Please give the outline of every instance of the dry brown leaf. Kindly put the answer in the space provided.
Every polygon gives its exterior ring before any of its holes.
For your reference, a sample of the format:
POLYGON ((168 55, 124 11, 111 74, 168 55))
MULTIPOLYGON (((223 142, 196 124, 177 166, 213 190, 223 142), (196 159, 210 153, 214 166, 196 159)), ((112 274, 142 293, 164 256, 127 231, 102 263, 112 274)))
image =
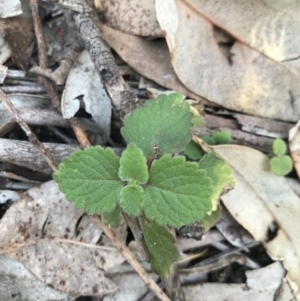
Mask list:
MULTIPOLYGON (((31 54, 30 51, 30 46, 33 41, 34 37, 33 24, 29 2, 27 1, 21 1, 22 7, 23 15, 5 19, 0 19, 0 33, 8 44, 11 50, 12 54, 12 58, 16 65, 21 69, 27 71, 28 67, 29 59, 31 54)), ((20 8, 18 3, 15 9, 20 8)), ((6 2, 11 2, 10 0, 6 2)))
POLYGON ((178 79, 172 67, 167 46, 164 40, 146 40, 135 36, 129 35, 102 25, 100 29, 104 38, 111 47, 117 52, 119 56, 135 70, 142 75, 154 81, 160 85, 181 93, 193 99, 197 99, 196 95, 187 89, 181 83, 178 79))
MULTIPOLYGON (((195 8, 199 14, 203 15, 217 26, 224 29, 239 40, 244 42, 260 52, 278 62, 283 62, 289 60, 299 59, 300 51, 300 38, 299 33, 300 22, 299 18, 295 19, 288 14, 281 10, 282 6, 280 7, 274 3, 276 9, 262 0, 241 0, 237 1, 231 0, 225 0, 221 1, 215 0, 208 1, 204 0, 183 0, 187 5, 195 8)), ((298 5, 298 15, 300 12, 298 5)))
POLYGON ((56 182, 50 181, 38 187, 33 188, 27 191, 20 200, 13 204, 5 214, 0 223, 0 236, 1 254, 15 259, 22 263, 38 280, 43 282, 55 289, 70 295, 89 295, 102 296, 115 290, 115 284, 104 276, 104 271, 122 263, 124 259, 116 249, 96 245, 100 238, 101 231, 88 216, 84 214, 83 210, 76 210, 72 203, 68 202, 58 188, 56 182))
POLYGON ((188 6, 189 2, 181 0, 156 0, 156 6, 158 19, 162 28, 165 32, 170 52, 172 56, 172 63, 175 71, 182 83, 193 92, 209 100, 231 109, 273 119, 280 119, 290 121, 300 120, 300 88, 299 84, 300 77, 281 64, 265 56, 243 43, 236 41, 225 55, 215 38, 213 26, 201 12, 199 1, 195 7, 188 6))
MULTIPOLYGON (((236 183, 236 187, 221 198, 223 202, 230 213, 243 227, 249 231, 256 240, 262 242, 271 258, 275 260, 281 260, 288 272, 286 276, 298 301, 300 298, 300 229, 299 225, 300 213, 300 199, 292 190, 284 178, 275 176, 269 169, 269 158, 262 153, 248 147, 233 145, 218 145, 210 148, 227 161, 228 165, 232 168, 236 183)), ((199 140, 198 143, 204 143, 199 140)))
POLYGON ((102 6, 101 11, 105 19, 105 24, 113 28, 129 34, 140 36, 145 36, 160 37, 165 36, 159 26, 156 16, 155 7, 155 0, 117 0, 113 1, 107 0, 102 0, 101 2, 102 6))
POLYGON ((41 239, 41 240, 23 245, 9 248, 1 254, 6 255, 16 260, 21 263, 39 280, 61 292, 67 293, 72 296, 87 295, 102 296, 115 291, 117 287, 110 279, 106 278, 103 271, 108 269, 124 260, 115 249, 97 246, 93 244, 82 243, 64 239, 41 239))
POLYGON ((294 127, 290 129, 289 134, 289 146, 294 165, 295 168, 298 176, 300 179, 300 128, 300 120, 294 127))
POLYGON ((41 281, 39 281, 25 268, 23 264, 7 256, 0 256, 0 288, 1 300, 5 301, 16 300, 37 301, 35 300, 44 301, 73 301, 77 297, 60 292, 48 286, 41 281))

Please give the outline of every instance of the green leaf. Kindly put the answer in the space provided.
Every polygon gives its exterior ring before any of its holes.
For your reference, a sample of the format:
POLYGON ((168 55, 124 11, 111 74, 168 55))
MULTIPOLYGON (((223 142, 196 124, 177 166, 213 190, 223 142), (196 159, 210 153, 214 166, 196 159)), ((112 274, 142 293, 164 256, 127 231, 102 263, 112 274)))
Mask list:
POLYGON ((219 198, 224 188, 228 185, 234 187, 235 183, 230 167, 227 166, 225 160, 219 157, 213 152, 207 154, 203 157, 199 163, 199 169, 202 169, 206 171, 206 176, 212 179, 213 191, 212 197, 213 205, 212 211, 216 210, 218 203, 219 198))
POLYGON ((273 153, 277 155, 284 155, 286 153, 287 149, 286 143, 281 139, 278 138, 274 140, 273 145, 273 153))
POLYGON ((208 136, 201 136, 201 139, 205 142, 210 145, 216 145, 215 141, 212 137, 208 136))
POLYGON ((135 110, 131 116, 126 116, 124 119, 124 126, 121 130, 122 135, 127 143, 133 142, 141 149, 146 157, 153 158, 157 157, 157 155, 172 154, 183 150, 186 144, 190 141, 191 137, 190 131, 192 127, 192 113, 189 112, 190 105, 183 100, 183 95, 176 93, 168 95, 159 95, 156 100, 150 100, 146 102, 144 106, 135 110))
POLYGON ((111 212, 106 212, 102 213, 102 221, 111 228, 116 228, 121 224, 122 218, 122 209, 117 205, 115 209, 111 212))
POLYGON ((119 159, 110 148, 104 149, 99 146, 91 147, 83 151, 76 151, 68 158, 63 161, 59 166, 59 170, 53 175, 54 179, 58 184, 61 191, 65 193, 67 199, 75 204, 76 208, 81 208, 91 213, 96 213, 100 214, 105 211, 109 212, 114 210, 119 200, 119 195, 123 185, 118 176, 119 163, 119 159))
POLYGON ((212 134, 212 137, 215 142, 216 145, 225 144, 230 144, 232 142, 231 133, 228 131, 217 131, 212 134))
POLYGON ((122 208, 128 215, 132 217, 136 217, 140 214, 141 208, 142 199, 144 192, 143 188, 139 186, 126 186, 122 188, 120 196, 120 205, 122 208))
POLYGON ((211 199, 213 192, 211 181, 205 174, 205 170, 199 170, 197 163, 186 162, 184 157, 180 156, 173 158, 168 154, 157 160, 153 160, 148 183, 145 189, 142 206, 148 219, 154 220, 161 225, 168 225, 177 228, 183 225, 188 225, 203 218, 204 214, 210 211, 212 207, 211 199))
POLYGON ((273 157, 270 161, 270 166, 273 173, 278 176, 284 176, 288 174, 292 171, 293 167, 293 163, 291 157, 287 155, 285 155, 283 156, 273 157))
POLYGON ((190 110, 194 115, 192 119, 193 126, 196 127, 203 127, 205 126, 205 122, 204 118, 200 115, 197 109, 191 106, 190 105, 190 110))
POLYGON ((186 146, 184 150, 184 154, 190 159, 195 161, 200 159, 201 158, 202 158, 205 153, 199 145, 197 144, 192 140, 186 145, 186 146))
POLYGON ((171 273, 171 268, 173 263, 180 259, 179 252, 175 244, 175 238, 165 226, 159 225, 153 221, 149 221, 141 218, 140 223, 144 237, 144 245, 150 256, 150 262, 152 270, 159 275, 166 286, 168 287, 168 279, 171 273))
POLYGON ((142 150, 138 149, 134 143, 129 143, 127 148, 122 154, 120 161, 119 177, 124 181, 135 181, 139 183, 143 184, 147 182, 149 176, 148 172, 148 168, 146 162, 147 161, 145 156, 143 156, 142 150))
POLYGON ((216 223, 219 219, 221 214, 221 208, 219 205, 216 210, 206 214, 205 214, 204 218, 199 222, 203 225, 205 231, 207 231, 216 224, 216 223))

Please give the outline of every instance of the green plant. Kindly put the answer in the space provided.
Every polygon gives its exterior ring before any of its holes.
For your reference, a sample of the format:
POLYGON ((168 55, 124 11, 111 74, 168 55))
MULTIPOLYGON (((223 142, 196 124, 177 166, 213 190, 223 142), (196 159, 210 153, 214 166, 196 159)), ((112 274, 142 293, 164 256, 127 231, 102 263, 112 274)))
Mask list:
MULTIPOLYGON (((201 136, 201 139, 210 145, 229 144, 232 142, 231 133, 228 131, 216 131, 210 136, 201 136)), ((185 146, 184 153, 189 159, 194 160, 198 160, 202 158, 204 156, 205 152, 201 147, 192 140, 185 146)))
POLYGON ((117 227, 121 220, 123 212, 133 218, 137 217, 144 236, 144 246, 150 257, 150 261, 153 271, 160 275, 167 286, 172 264, 179 259, 179 253, 175 245, 175 238, 169 228, 177 228, 197 222, 201 222, 206 225, 211 224, 214 216, 213 210, 217 210, 218 199, 225 185, 235 185, 230 168, 226 166, 225 161, 212 153, 205 155, 199 163, 186 161, 185 157, 173 155, 182 151, 191 139, 192 117, 189 104, 184 101, 182 95, 175 93, 168 96, 164 95, 158 96, 156 100, 148 100, 144 106, 135 110, 132 115, 125 117, 121 133, 128 144, 120 159, 110 148, 104 149, 98 146, 75 152, 61 163, 58 170, 53 177, 68 200, 73 202, 77 208, 82 208, 91 213, 101 214, 103 221, 111 227, 117 227))
POLYGON ((287 147, 285 142, 281 139, 278 138, 274 140, 273 145, 273 152, 275 156, 274 157, 270 159, 270 167, 273 173, 278 176, 284 176, 288 174, 292 171, 293 167, 293 163, 291 158, 289 155, 285 155, 287 150, 287 147))

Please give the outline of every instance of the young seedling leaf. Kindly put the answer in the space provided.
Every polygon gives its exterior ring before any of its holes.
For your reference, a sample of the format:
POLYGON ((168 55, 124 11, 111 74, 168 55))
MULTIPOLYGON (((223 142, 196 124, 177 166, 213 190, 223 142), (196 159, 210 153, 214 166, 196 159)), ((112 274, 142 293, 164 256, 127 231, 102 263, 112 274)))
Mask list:
POLYGON ((197 109, 191 106, 190 105, 190 110, 193 114, 194 115, 192 119, 193 126, 196 127, 203 127, 205 126, 205 122, 204 118, 200 115, 197 109))
POLYGON ((101 218, 102 216, 102 221, 111 228, 116 228, 121 224, 122 218, 122 210, 118 204, 112 212, 106 212, 102 213, 101 218))
POLYGON ((144 185, 147 181, 149 176, 148 172, 148 168, 146 162, 146 158, 143 154, 142 150, 138 148, 134 143, 129 143, 127 148, 122 154, 120 161, 119 177, 124 181, 135 181, 144 185))
POLYGON ((102 214, 104 211, 109 212, 114 210, 119 200, 119 195, 123 185, 118 176, 119 163, 119 159, 110 148, 104 149, 99 146, 95 147, 91 147, 83 151, 76 151, 68 158, 63 161, 59 166, 59 170, 53 175, 54 179, 58 184, 61 191, 65 193, 67 199, 75 204, 76 208, 84 209, 90 213, 95 213, 102 214))
POLYGON ((205 170, 207 177, 211 178, 213 187, 213 191, 212 198, 213 206, 212 211, 217 210, 218 201, 223 190, 227 186, 234 187, 235 183, 234 177, 233 177, 231 169, 226 165, 226 161, 218 156, 213 152, 207 154, 200 160, 199 165, 199 169, 205 170))
POLYGON ((154 160, 151 167, 148 183, 145 189, 142 206, 145 212, 146 217, 151 220, 155 220, 159 225, 167 225, 178 228, 184 225, 188 225, 203 218, 204 214, 212 209, 212 200, 213 188, 211 184, 211 179, 205 176, 205 171, 198 169, 198 163, 186 162, 184 157, 180 156, 173 158, 168 154, 158 160, 154 160))
POLYGON ((216 210, 206 214, 205 214, 204 218, 199 222, 203 225, 205 231, 207 231, 216 224, 216 223, 219 219, 221 214, 221 208, 219 205, 216 210))
POLYGON ((144 245, 150 256, 150 262, 152 270, 159 275, 166 286, 168 287, 168 279, 171 273, 171 268, 173 263, 180 259, 179 252, 175 244, 175 239, 168 229, 164 226, 159 225, 153 221, 149 221, 140 217, 140 223, 144 237, 144 245))
POLYGON ((212 138, 215 142, 216 145, 226 144, 230 144, 232 142, 231 133, 228 131, 217 131, 212 134, 212 138))
POLYGON ((279 156, 273 157, 270 161, 270 166, 273 173, 278 176, 284 176, 288 174, 292 171, 293 167, 293 163, 291 157, 287 155, 283 155, 285 156, 279 156))
POLYGON ((124 126, 121 130, 122 135, 127 143, 133 142, 141 149, 146 157, 153 158, 157 157, 157 155, 172 154, 183 150, 186 144, 190 141, 191 137, 190 131, 192 127, 192 114, 189 110, 190 107, 188 103, 183 100, 183 96, 177 93, 173 93, 169 95, 159 95, 156 100, 150 100, 146 102, 144 106, 135 110, 133 114, 124 118, 124 126))
POLYGON ((201 136, 201 139, 205 142, 210 145, 216 145, 216 142, 215 141, 212 137, 208 136, 201 136))
POLYGON ((203 157, 203 156, 205 153, 199 145, 197 144, 192 140, 185 146, 184 153, 189 159, 194 160, 198 160, 203 157))
POLYGON ((280 156, 280 155, 284 155, 285 154, 287 150, 286 143, 281 139, 278 138, 274 140, 273 145, 273 153, 280 156))
POLYGON ((142 199, 144 191, 142 187, 140 186, 130 186, 130 185, 122 188, 120 196, 120 205, 125 212, 130 216, 132 217, 136 217, 140 214, 141 208, 142 199))

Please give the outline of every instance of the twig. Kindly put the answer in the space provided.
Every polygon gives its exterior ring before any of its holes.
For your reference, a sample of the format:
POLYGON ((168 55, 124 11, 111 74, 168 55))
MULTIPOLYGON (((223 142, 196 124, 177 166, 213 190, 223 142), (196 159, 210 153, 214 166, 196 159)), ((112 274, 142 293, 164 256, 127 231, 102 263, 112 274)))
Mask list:
POLYGON ((51 155, 46 149, 42 143, 41 143, 37 137, 31 130, 21 117, 19 113, 11 102, 0 88, 0 98, 3 103, 9 111, 15 118, 17 122, 21 127, 25 133, 28 137, 30 141, 40 152, 44 158, 53 170, 56 171, 58 165, 54 158, 51 155))
POLYGON ((121 75, 109 48, 103 38, 98 28, 94 23, 91 16, 78 13, 74 13, 74 17, 75 23, 87 50, 89 53, 99 75, 104 84, 111 99, 112 105, 116 112, 120 115, 121 119, 126 115, 132 113, 137 106, 138 102, 137 98, 126 83, 121 75))
MULTIPOLYGON (((30 2, 33 18, 35 32, 37 40, 39 57, 39 63, 41 68, 46 69, 47 67, 47 57, 46 44, 43 33, 40 18, 38 13, 38 9, 37 0, 30 0, 30 2)), ((52 83, 46 78, 42 76, 38 76, 39 81, 45 88, 51 100, 53 107, 60 111, 61 111, 60 106, 60 98, 57 93, 52 83)), ((69 120, 75 134, 80 145, 85 148, 91 145, 87 138, 86 134, 77 121, 75 117, 73 117, 69 120)))
POLYGON ((143 268, 133 256, 132 254, 125 244, 121 241, 117 235, 114 230, 110 229, 105 225, 102 223, 99 217, 94 215, 92 218, 94 221, 103 231, 114 243, 117 248, 131 265, 140 276, 161 301, 171 301, 167 296, 151 277, 146 272, 143 268))

